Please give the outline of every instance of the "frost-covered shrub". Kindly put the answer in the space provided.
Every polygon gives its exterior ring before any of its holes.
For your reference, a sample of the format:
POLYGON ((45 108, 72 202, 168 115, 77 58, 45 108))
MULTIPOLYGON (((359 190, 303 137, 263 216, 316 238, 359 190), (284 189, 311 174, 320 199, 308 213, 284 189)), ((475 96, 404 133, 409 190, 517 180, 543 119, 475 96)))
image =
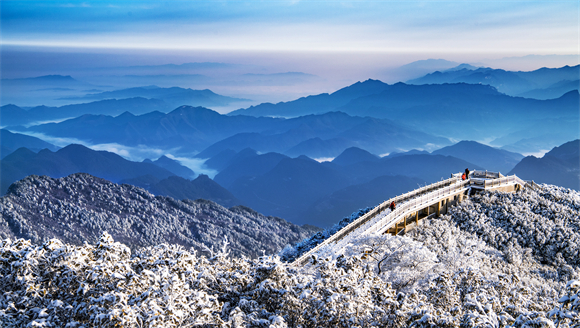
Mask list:
MULTIPOLYGON (((258 259, 230 258, 225 247, 217 251, 211 250, 209 257, 199 256, 178 246, 162 245, 143 249, 133 253, 124 245, 113 241, 109 234, 103 234, 98 245, 71 246, 54 239, 38 247, 25 240, 5 240, 0 243, 0 321, 1 326, 114 327, 175 327, 179 326, 220 327, 434 327, 506 327, 511 325, 518 327, 562 317, 561 313, 578 313, 577 304, 568 302, 557 315, 549 316, 547 311, 553 308, 560 296, 556 290, 548 286, 542 290, 542 281, 535 282, 516 273, 498 273, 496 277, 488 275, 485 270, 460 268, 450 272, 431 263, 421 272, 422 279, 413 281, 405 292, 396 291, 388 278, 401 279, 404 270, 411 272, 413 266, 417 266, 417 257, 397 253, 398 261, 389 261, 380 268, 388 270, 377 275, 378 267, 372 258, 380 252, 313 260, 306 268, 294 268, 272 256, 265 256, 258 259), (546 299, 552 299, 551 307, 545 309, 546 299)), ((417 242, 408 238, 392 237, 392 241, 380 249, 395 253, 404 249, 420 251, 432 263, 435 256, 417 242)), ((570 299, 578 294, 572 282, 567 291, 570 299)))
POLYGON ((438 262, 437 255, 422 244, 406 237, 395 237, 388 235, 378 237, 365 235, 355 239, 343 249, 343 256, 360 256, 366 266, 385 281, 388 281, 392 287, 399 291, 406 291, 418 281, 428 277, 428 273, 438 262))
POLYGON ((572 190, 549 185, 542 185, 542 189, 538 191, 527 189, 517 193, 487 192, 474 196, 469 200, 450 210, 449 217, 460 229, 476 234, 489 245, 506 253, 511 261, 519 262, 529 253, 541 262, 557 265, 566 264, 576 266, 580 265, 580 194, 572 190))
POLYGON ((569 281, 566 287, 566 294, 558 301, 561 305, 549 312, 549 316, 554 318, 556 323, 561 326, 570 324, 571 327, 580 327, 580 280, 569 281))
POLYGON ((348 217, 344 218, 330 228, 316 233, 310 237, 302 240, 293 246, 287 244, 279 254, 279 255, 283 261, 291 262, 305 253, 309 251, 340 230, 349 224, 373 209, 375 207, 368 207, 354 212, 348 217))

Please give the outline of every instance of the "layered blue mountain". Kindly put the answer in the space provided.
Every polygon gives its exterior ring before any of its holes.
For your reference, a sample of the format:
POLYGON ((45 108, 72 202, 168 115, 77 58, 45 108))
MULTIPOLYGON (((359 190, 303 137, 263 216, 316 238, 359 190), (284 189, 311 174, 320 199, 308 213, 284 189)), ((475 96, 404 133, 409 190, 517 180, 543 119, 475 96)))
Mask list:
POLYGON ((90 91, 95 92, 100 90, 95 89, 94 85, 78 80, 70 76, 54 75, 49 75, 37 77, 12 79, 0 79, 0 105, 15 104, 22 106, 30 106, 45 105, 56 106, 68 104, 55 98, 64 97, 78 96, 90 91))
POLYGON ((473 69, 473 67, 452 70, 440 71, 436 71, 419 78, 408 81, 407 83, 416 85, 425 84, 459 83, 482 84, 493 86, 503 93, 514 96, 524 96, 539 99, 546 99, 557 98, 570 91, 574 90, 578 90, 578 79, 580 75, 580 65, 574 66, 566 66, 559 68, 542 68, 537 70, 525 72, 520 71, 514 72, 500 69, 484 68, 473 69), (545 89, 552 89, 550 92, 545 89))
POLYGON ((350 116, 344 113, 334 112, 318 115, 311 115, 290 119, 245 116, 241 115, 232 116, 222 115, 207 108, 182 106, 167 114, 155 112, 137 116, 127 113, 114 117, 102 115, 86 115, 59 123, 52 123, 29 127, 29 131, 39 132, 50 136, 74 138, 95 144, 106 143, 115 143, 130 146, 146 145, 163 149, 177 149, 177 154, 189 155, 202 151, 196 157, 203 158, 210 158, 228 149, 238 152, 249 147, 261 152, 276 152, 296 155, 305 154, 314 158, 336 156, 345 149, 355 145, 375 153, 385 153, 400 149, 421 148, 429 144, 442 146, 450 143, 448 139, 427 134, 419 130, 396 124, 389 120, 350 116), (332 148, 324 147, 329 144, 334 144, 332 148))
POLYGON ((370 203, 380 198, 386 199, 411 185, 415 188, 418 183, 432 182, 449 177, 451 173, 462 172, 467 166, 471 169, 482 169, 482 167, 451 156, 435 155, 405 155, 381 158, 361 149, 349 148, 336 158, 336 162, 317 162, 305 156, 294 158, 275 153, 260 154, 250 149, 245 150, 235 159, 231 159, 228 166, 215 176, 215 181, 230 191, 245 204, 267 214, 283 217, 293 222, 309 223, 319 226, 325 226, 356 210, 368 201, 359 202, 367 193, 359 194, 361 188, 372 188, 378 195, 369 198, 370 203), (315 218, 308 212, 317 207, 315 218), (351 197, 353 201, 339 202, 345 197, 351 197), (381 186, 381 182, 389 181, 390 186, 381 186), (325 213, 320 208, 332 209, 325 213))
POLYGON ((59 147, 44 141, 38 138, 30 136, 17 133, 13 133, 5 129, 0 129, 0 138, 1 144, 0 155, 0 159, 2 159, 11 153, 20 148, 24 147, 35 152, 37 152, 43 149, 48 149, 52 151, 57 151, 59 147))
POLYGON ((44 86, 61 87, 71 87, 84 86, 91 85, 84 82, 82 82, 68 75, 67 76, 59 75, 47 75, 43 76, 27 78, 7 79, 1 79, 2 87, 15 86, 24 86, 28 87, 30 86, 39 87, 44 86))
POLYGON ((408 151, 398 152, 394 152, 390 153, 385 157, 389 157, 391 158, 400 156, 411 155, 427 155, 431 153, 429 152, 424 150, 412 149, 408 151))
POLYGON ((137 116, 127 112, 115 117, 104 115, 85 115, 58 123, 52 123, 29 127, 28 130, 35 131, 58 137, 71 137, 94 143, 116 143, 131 146, 146 145, 153 147, 168 149, 173 148, 181 148, 184 153, 197 152, 216 142, 233 134, 243 132, 266 131, 271 130, 270 126, 281 119, 246 117, 248 116, 233 117, 225 116, 206 108, 182 106, 166 114, 159 112, 153 112, 137 116))
POLYGON ((173 108, 184 105, 208 107, 221 106, 225 106, 235 102, 246 101, 246 99, 234 98, 220 95, 215 93, 208 89, 202 90, 194 90, 190 88, 173 87, 169 88, 163 88, 154 86, 138 87, 95 93, 85 95, 80 99, 95 100, 133 98, 138 97, 159 99, 166 103, 169 107, 173 108))
POLYGON ((189 168, 180 164, 178 161, 169 158, 164 155, 154 161, 147 159, 143 160, 144 163, 151 163, 157 166, 164 168, 178 176, 186 179, 190 179, 195 177, 195 172, 189 168))
POLYGON ((363 82, 358 82, 350 86, 341 89, 331 94, 324 93, 300 98, 296 100, 287 102, 282 102, 275 104, 269 103, 265 103, 245 109, 239 109, 228 114, 230 115, 249 115, 253 116, 296 117, 311 114, 318 114, 333 111, 352 100, 357 98, 379 93, 386 89, 389 85, 377 80, 370 79, 363 82))
POLYGON ((542 119, 532 119, 526 120, 528 126, 519 128, 516 124, 512 129, 505 131, 509 133, 490 141, 490 144, 512 152, 525 153, 531 154, 549 150, 556 146, 561 145, 580 136, 580 124, 576 117, 571 116, 567 117, 550 117, 542 119))
MULTIPOLYGON (((523 130, 542 120, 549 119, 567 119, 579 122, 580 113, 577 108, 580 98, 578 91, 572 91, 557 99, 540 100, 508 96, 498 92, 495 88, 486 85, 462 84, 409 85, 398 82, 382 93, 356 99, 337 110, 353 115, 387 118, 397 122, 403 122, 416 129, 422 129, 425 133, 438 134, 457 139, 483 139, 492 136, 502 136, 512 131, 523 130)), ((528 136, 536 136, 536 132, 530 129, 528 136)), ((573 134, 568 140, 577 136, 573 134)))
POLYGON ((162 100, 137 97, 137 98, 122 99, 120 100, 112 99, 80 104, 74 104, 57 107, 39 106, 33 107, 27 110, 11 104, 0 107, 1 112, 2 124, 5 126, 22 125, 39 124, 45 121, 57 121, 81 116, 87 114, 114 115, 119 115, 125 112, 131 112, 137 114, 142 114, 156 111, 167 112, 171 107, 162 100))
POLYGON ((515 174, 522 179, 533 180, 538 183, 544 183, 553 184, 577 190, 580 190, 580 138, 563 144, 554 148, 548 152, 541 158, 530 156, 526 157, 511 170, 508 174, 515 174))
POLYGON ((227 166, 214 177, 214 180, 226 188, 231 187, 233 183, 242 178, 251 180, 258 176, 262 175, 276 167, 283 159, 290 159, 286 156, 278 153, 268 153, 259 155, 255 150, 247 148, 238 153, 229 161, 227 166))
POLYGON ((5 193, 9 186, 14 182, 30 175, 46 175, 57 179, 78 172, 88 173, 114 182, 146 175, 150 175, 162 180, 175 174, 167 170, 151 163, 142 163, 129 161, 114 153, 103 151, 95 151, 81 145, 72 144, 54 152, 44 149, 36 153, 26 148, 20 148, 2 159, 0 167, 2 173, 1 182, 1 193, 5 193))
POLYGON ((460 141, 462 142, 433 151, 432 154, 437 155, 451 156, 462 159, 468 162, 474 163, 481 167, 482 167, 489 171, 506 173, 511 171, 524 157, 523 155, 501 149, 495 148, 473 141, 460 141))
POLYGON ((580 90, 580 79, 574 80, 563 80, 546 87, 542 88, 535 89, 519 94, 519 96, 528 98, 543 99, 550 99, 557 98, 566 93, 573 90, 580 90))
POLYGON ((179 200, 186 200, 184 199, 194 200, 203 199, 212 201, 227 208, 244 204, 234 196, 227 190, 207 176, 203 174, 192 180, 187 179, 177 176, 173 176, 163 179, 159 179, 151 175, 143 176, 131 179, 121 180, 120 183, 124 183, 140 187, 155 195, 167 196, 179 200))
MULTIPOLYGON (((426 133, 457 139, 482 139, 492 137, 499 138, 507 134, 520 130, 528 130, 528 137, 538 137, 539 133, 529 128, 538 122, 547 119, 564 119, 580 123, 578 105, 580 98, 577 90, 570 91, 555 99, 543 100, 510 96, 500 92, 492 86, 481 84, 455 83, 416 85, 401 83, 390 85, 374 80, 368 80, 340 90, 332 94, 323 94, 298 99, 293 101, 275 104, 264 104, 232 112, 230 115, 244 114, 257 116, 294 117, 307 114, 316 114, 332 111, 339 111, 355 116, 388 119, 426 133)), ((578 134, 568 131, 557 132, 568 140, 575 138, 578 134)), ((567 71, 554 78, 570 75, 577 67, 555 72, 567 71)), ((322 147, 321 142, 311 141, 315 146, 322 147)), ((536 76, 531 76, 529 84, 537 80, 536 76)), ((472 71, 465 68, 455 72, 472 71)), ((523 79, 521 76, 513 79, 523 79)))
POLYGON ((420 60, 401 66, 397 68, 391 69, 389 73, 396 76, 398 81, 403 81, 411 79, 418 78, 427 74, 437 71, 442 71, 463 65, 465 64, 458 65, 459 63, 446 60, 442 59, 428 59, 424 60, 420 60))
POLYGON ((221 171, 228 166, 231 160, 236 156, 237 152, 231 149, 227 149, 220 152, 214 156, 208 159, 203 163, 209 168, 214 170, 221 171))
POLYGON ((341 154, 332 160, 332 163, 343 166, 345 166, 361 162, 377 162, 381 159, 379 157, 363 149, 356 147, 350 147, 342 152, 341 154))
POLYGON ((422 179, 397 175, 398 176, 381 176, 362 184, 352 185, 334 192, 319 199, 306 210, 302 214, 302 222, 317 222, 318 226, 323 227, 330 227, 334 224, 341 218, 346 216, 357 209, 362 209, 368 207, 373 207, 383 202, 387 199, 393 196, 402 194, 417 188, 425 183, 422 179))
MULTIPOLYGON (((237 179, 228 189, 237 197, 249 206, 259 211, 264 210, 271 215, 282 217, 292 222, 304 222, 301 215, 314 201, 324 196, 349 185, 351 181, 349 177, 333 167, 327 166, 307 158, 301 157, 297 158, 283 158, 272 169, 257 176, 245 176, 237 179)), ((308 223, 314 225, 320 223, 316 221, 308 223)))
POLYGON ((294 127, 282 133, 269 134, 263 133, 241 133, 222 140, 212 145, 196 156, 202 158, 210 158, 227 149, 238 151, 247 147, 255 149, 261 152, 279 152, 292 157, 303 155, 313 158, 335 157, 347 148, 354 147, 362 148, 374 153, 381 154, 403 149, 414 148, 420 148, 437 145, 442 146, 450 143, 449 139, 425 133, 418 129, 409 128, 404 125, 397 124, 390 120, 351 116, 340 112, 330 112, 325 114, 305 116, 286 120, 283 124, 292 124, 294 127))

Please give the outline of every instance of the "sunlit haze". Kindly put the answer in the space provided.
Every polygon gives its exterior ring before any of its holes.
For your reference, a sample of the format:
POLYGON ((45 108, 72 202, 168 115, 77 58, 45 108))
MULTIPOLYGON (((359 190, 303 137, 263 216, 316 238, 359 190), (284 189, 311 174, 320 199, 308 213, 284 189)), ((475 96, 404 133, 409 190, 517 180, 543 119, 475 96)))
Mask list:
POLYGON ((268 91, 284 100, 316 92, 331 92, 344 84, 372 78, 394 83, 412 77, 394 69, 410 62, 432 58, 512 70, 532 70, 541 67, 555 67, 578 64, 579 34, 579 1, 464 1, 169 1, 1 1, 2 53, 2 74, 4 78, 30 77, 45 74, 70 74, 74 77, 95 75, 90 69, 122 66, 176 64, 199 62, 213 62, 246 65, 239 73, 263 73, 302 72, 319 76, 319 80, 308 84, 257 90, 225 83, 214 86, 215 91, 228 91, 236 96, 247 95, 262 99, 268 91), (527 56, 516 61, 509 58, 527 56))

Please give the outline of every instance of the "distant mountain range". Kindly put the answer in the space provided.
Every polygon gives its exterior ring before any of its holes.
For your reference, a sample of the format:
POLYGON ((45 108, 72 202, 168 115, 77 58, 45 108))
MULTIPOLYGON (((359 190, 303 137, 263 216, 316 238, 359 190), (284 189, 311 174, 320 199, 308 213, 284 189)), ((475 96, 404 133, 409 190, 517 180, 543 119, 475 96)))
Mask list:
POLYGON ((120 100, 112 99, 80 104, 75 104, 56 107, 39 106, 28 109, 24 109, 15 105, 10 104, 1 107, 2 115, 2 124, 6 126, 40 124, 50 121, 60 121, 81 116, 86 114, 119 115, 128 111, 138 114, 143 114, 155 111, 163 112, 168 111, 171 107, 161 100, 155 99, 149 99, 139 98, 122 99, 120 100))
POLYGON ((555 146, 560 145, 570 140, 580 137, 580 124, 577 118, 573 117, 547 117, 549 118, 530 120, 528 122, 528 126, 524 128, 518 129, 503 136, 490 141, 490 144, 501 148, 510 151, 522 153, 535 153, 551 149, 555 146))
POLYGON ((437 155, 453 156, 464 160, 471 163, 474 163, 489 171, 500 172, 505 174, 513 169, 524 157, 523 155, 516 153, 484 145, 474 141, 460 141, 462 142, 433 151, 432 154, 437 155))
POLYGON ((151 163, 155 165, 166 169, 178 176, 188 179, 195 177, 195 172, 187 167, 183 166, 176 161, 169 158, 164 155, 154 161, 149 160, 151 159, 146 159, 142 162, 147 163, 151 163))
POLYGON ((78 117, 86 114, 107 115, 117 116, 125 112, 129 112, 135 115, 139 115, 157 111, 165 113, 183 105, 212 107, 217 106, 225 106, 237 102, 245 101, 244 99, 232 98, 216 94, 210 90, 195 90, 176 87, 168 88, 161 88, 154 86, 149 86, 110 91, 91 94, 81 97, 71 97, 62 99, 75 100, 98 100, 85 103, 65 105, 60 107, 38 106, 24 109, 13 104, 1 106, 3 126, 39 124, 45 121, 54 121, 78 117))
POLYGON ((96 92, 101 91, 98 86, 78 80, 70 76, 56 75, 46 75, 46 76, 12 79, 0 79, 0 105, 17 104, 20 106, 36 106, 40 104, 54 106, 56 103, 61 104, 67 104, 66 102, 58 101, 53 98, 60 97, 68 97, 81 95, 90 92, 96 92))
POLYGON ((351 100, 380 93, 388 88, 389 85, 378 80, 369 80, 362 82, 358 82, 350 86, 341 89, 331 94, 324 93, 300 98, 296 100, 287 102, 281 102, 276 104, 266 103, 244 109, 233 111, 228 115, 242 115, 261 116, 284 117, 295 117, 313 114, 320 114, 332 111, 336 111, 339 107, 346 105, 351 100))
POLYGON ((111 181, 140 186, 154 194, 169 196, 176 199, 209 199, 227 207, 244 204, 268 215, 281 217, 298 224, 307 223, 324 227, 330 226, 339 219, 363 207, 370 206, 420 185, 446 178, 452 173, 463 172, 464 168, 515 173, 524 179, 554 183, 575 188, 579 186, 565 183, 579 180, 578 140, 574 143, 564 145, 547 154, 544 159, 526 158, 519 162, 523 155, 487 146, 471 141, 464 141, 429 153, 415 150, 404 153, 394 153, 384 157, 380 157, 360 148, 352 147, 345 150, 331 162, 318 162, 304 155, 294 158, 276 152, 262 153, 250 148, 237 151, 229 149, 221 152, 206 161, 206 165, 220 171, 213 180, 203 175, 193 180, 175 175, 190 177, 192 171, 165 157, 142 163, 128 161, 112 153, 91 150, 83 146, 71 145, 57 151, 42 150, 37 154, 23 147, 1 160, 3 191, 7 190, 10 183, 31 174, 59 177, 78 172, 84 172, 106 178, 111 181))
POLYGON ((178 201, 167 197, 155 196, 140 188, 128 185, 120 185, 86 174, 75 174, 58 180, 48 177, 31 176, 14 184, 5 196, 0 198, 0 238, 25 238, 37 243, 56 238, 71 244, 97 243, 101 234, 106 231, 116 240, 134 248, 158 245, 162 243, 175 244, 194 248, 202 254, 207 254, 204 246, 218 249, 226 237, 229 243, 228 250, 235 256, 259 257, 264 250, 267 254, 276 253, 286 245, 295 243, 317 231, 313 226, 298 226, 278 218, 264 216, 248 208, 240 206, 227 209, 210 201, 178 201))
POLYGON ((381 158, 365 150, 355 147, 348 148, 331 162, 319 163, 305 156, 293 158, 277 153, 260 154, 252 149, 245 149, 239 152, 226 150, 207 160, 207 164, 221 171, 214 178, 216 182, 225 187, 244 203, 262 212, 283 217, 295 223, 311 223, 320 226, 327 227, 339 218, 365 206, 371 206, 390 197, 414 188, 419 184, 429 183, 448 177, 452 173, 463 172, 467 167, 471 170, 487 170, 507 174, 519 163, 523 155, 488 146, 472 141, 463 141, 451 146, 445 147, 430 153, 422 151, 410 151, 406 153, 395 153, 381 158))
POLYGON ((1 145, 0 154, 0 159, 2 159, 19 148, 25 147, 34 152, 37 152, 43 149, 48 149, 52 151, 56 151, 60 148, 52 144, 46 142, 38 138, 25 135, 17 133, 13 133, 5 129, 0 129, 0 147, 1 145))
MULTIPOLYGON (((360 208, 364 204, 369 207, 377 199, 384 199, 393 196, 409 187, 446 178, 452 173, 461 172, 466 168, 475 169, 482 169, 482 167, 455 157, 438 155, 405 155, 381 158, 359 148, 352 147, 346 150, 331 162, 320 163, 305 156, 293 158, 277 153, 260 154, 253 149, 246 149, 239 152, 227 151, 217 154, 216 159, 211 158, 207 160, 223 168, 214 178, 216 182, 225 187, 244 203, 262 212, 282 217, 297 223, 309 223, 325 227, 331 225, 342 215, 347 215, 360 208), (377 193, 372 197, 367 197, 372 189, 377 193), (360 188, 368 188, 368 192, 361 193, 360 188), (381 182, 389 181, 389 186, 381 185, 381 182), (350 197, 352 201, 340 201, 350 197), (328 211, 318 211, 325 207, 328 211)), ((505 151, 492 149, 489 156, 495 156, 505 151)))
MULTIPOLYGON (((201 158, 209 158, 227 149, 238 151, 250 147, 261 152, 275 152, 294 157, 304 155, 314 158, 333 158, 349 147, 357 147, 378 154, 406 151, 410 149, 431 150, 452 144, 449 140, 481 140, 495 138, 493 144, 511 151, 532 153, 544 148, 543 143, 550 147, 577 138, 580 133, 580 96, 577 90, 571 91, 556 99, 542 100, 508 96, 488 85, 459 83, 445 84, 413 85, 401 83, 390 85, 377 80, 366 80, 341 89, 331 94, 322 94, 276 104, 262 104, 223 115, 202 107, 182 106, 166 114, 156 111, 140 115, 128 112, 118 115, 121 110, 149 110, 164 107, 165 101, 142 98, 133 98, 121 100, 103 100, 114 117, 101 115, 83 115, 67 121, 28 127, 28 131, 44 133, 48 136, 74 138, 94 144, 115 143, 129 146, 146 145, 166 150, 177 149, 176 155, 195 154, 201 158), (562 129, 544 123, 549 121, 566 123, 562 129), (286 120, 278 117, 294 117, 286 120)), ((97 102, 54 108, 38 107, 27 110, 13 106, 2 107, 3 123, 30 124, 31 116, 45 119, 58 112, 60 116, 77 116, 80 112, 95 111, 104 104, 97 102)), ((100 93, 97 97, 140 95, 149 92, 169 97, 174 88, 152 88, 127 89, 108 93, 100 93)), ((464 65, 448 72, 472 71, 470 66, 464 65)), ((548 70, 546 74, 564 73, 563 69, 548 70)), ((10 127, 11 131, 26 131, 25 127, 10 127)), ((530 75, 531 82, 538 78, 530 75)))
POLYGON ((179 200, 192 200, 203 199, 212 201, 225 207, 230 207, 244 204, 239 200, 228 191, 206 175, 199 175, 195 180, 190 180, 177 176, 173 176, 163 179, 159 179, 151 175, 146 175, 135 178, 122 180, 118 183, 125 183, 143 188, 155 195, 167 196, 179 200))
MULTIPOLYGON (((334 93, 305 97, 292 101, 275 104, 264 104, 234 111, 228 115, 277 116, 292 117, 310 114, 318 114, 330 111, 340 111, 353 116, 370 117, 390 120, 427 133, 457 139, 483 139, 492 136, 500 137, 519 130, 528 130, 528 137, 539 136, 536 132, 529 128, 539 121, 546 119, 565 119, 575 122, 580 122, 578 106, 580 98, 577 90, 571 91, 556 99, 540 100, 509 96, 488 85, 459 83, 444 84, 413 85, 401 83, 390 85, 374 80, 367 80, 342 89, 334 93)), ((578 128, 573 131, 554 131, 566 140, 574 139, 580 132, 578 128)))
POLYGON ((205 175, 201 175, 193 180, 195 174, 192 170, 165 156, 154 161, 146 160, 140 163, 129 161, 113 153, 105 151, 96 151, 80 145, 69 145, 55 152, 45 149, 36 153, 26 148, 19 148, 0 162, 1 175, 0 180, 3 195, 11 184, 29 175, 45 175, 55 178, 63 177, 74 173, 83 172, 104 178, 113 182, 132 184, 143 188, 156 195, 168 196, 177 199, 206 199, 228 207, 244 204, 224 188, 205 175))
MULTIPOLYGON (((88 100, 121 99, 141 97, 161 100, 166 104, 168 108, 173 108, 184 105, 209 107, 220 106, 225 106, 235 102, 248 101, 245 99, 235 98, 219 95, 207 89, 203 90, 193 90, 189 88, 182 88, 178 87, 164 88, 152 85, 152 86, 128 88, 119 90, 88 94, 80 98, 88 100)), ((70 98, 73 99, 80 99, 78 98, 70 98)))
POLYGON ((114 182, 146 175, 150 175, 160 179, 164 179, 175 174, 152 163, 141 163, 129 161, 116 154, 104 151, 95 151, 83 146, 73 144, 54 152, 44 149, 36 153, 26 148, 20 148, 2 159, 0 167, 2 173, 1 184, 1 192, 5 193, 10 184, 29 175, 45 175, 55 178, 63 177, 75 173, 82 172, 91 174, 114 182))
POLYGON ((407 83, 416 85, 425 84, 462 83, 491 85, 499 91, 512 96, 521 96, 529 98, 544 99, 551 99, 558 98, 570 91, 579 89, 580 64, 575 66, 566 66, 559 68, 542 68, 534 71, 524 72, 520 72, 506 71, 501 69, 483 68, 476 68, 472 66, 463 66, 459 69, 453 69, 442 71, 436 71, 419 78, 408 81, 407 83))
POLYGON ((394 75, 397 79, 393 81, 404 81, 421 77, 427 74, 437 71, 443 71, 454 68, 460 66, 460 63, 455 62, 442 59, 428 59, 422 60, 415 61, 405 65, 395 68, 389 70, 389 75, 394 75))
POLYGON ((541 158, 530 156, 526 157, 511 170, 508 174, 515 174, 522 179, 533 180, 538 183, 547 183, 574 189, 580 191, 580 140, 576 139, 554 148, 541 158))
POLYGON ((23 131, 39 132, 50 136, 74 138, 95 144, 114 143, 131 146, 146 145, 166 150, 173 149, 178 154, 190 155, 199 151, 198 158, 210 158, 227 149, 238 151, 250 147, 261 152, 273 152, 284 153, 291 156, 305 155, 315 158, 336 156, 345 149, 354 146, 364 148, 372 152, 381 154, 402 149, 443 146, 451 143, 448 139, 427 134, 419 130, 396 124, 389 120, 350 116, 346 114, 334 112, 318 115, 311 115, 290 119, 245 116, 241 115, 232 116, 222 115, 207 108, 182 106, 166 114, 154 112, 138 116, 127 113, 114 117, 102 115, 86 115, 59 123, 51 123, 19 129, 23 131))
POLYGON ((5 79, 1 79, 2 84, 7 86, 18 85, 26 85, 43 86, 49 83, 55 87, 67 87, 83 85, 84 86, 90 85, 90 84, 76 80, 69 75, 64 76, 62 75, 44 75, 46 76, 31 77, 27 78, 5 79))

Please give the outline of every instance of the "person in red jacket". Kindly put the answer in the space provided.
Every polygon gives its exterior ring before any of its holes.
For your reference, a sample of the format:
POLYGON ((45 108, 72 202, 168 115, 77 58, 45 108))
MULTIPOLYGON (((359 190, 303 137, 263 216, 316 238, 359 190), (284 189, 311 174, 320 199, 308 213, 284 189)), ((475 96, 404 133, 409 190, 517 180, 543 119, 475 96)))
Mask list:
POLYGON ((464 172, 462 175, 462 180, 466 180, 466 175, 464 172))
POLYGON ((394 210, 396 207, 395 203, 396 202, 392 201, 389 207, 391 211, 395 211, 394 210))

